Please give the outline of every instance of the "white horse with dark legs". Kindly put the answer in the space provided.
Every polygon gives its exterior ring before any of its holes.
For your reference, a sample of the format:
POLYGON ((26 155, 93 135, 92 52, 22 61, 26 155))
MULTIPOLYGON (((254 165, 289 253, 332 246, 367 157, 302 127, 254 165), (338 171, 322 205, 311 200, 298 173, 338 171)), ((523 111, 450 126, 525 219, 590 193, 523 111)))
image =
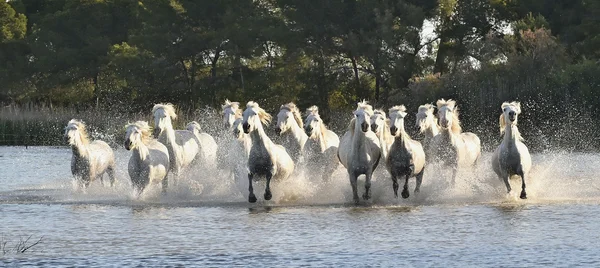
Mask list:
POLYGON ((299 163, 303 149, 308 138, 303 129, 303 124, 301 115, 299 110, 293 102, 281 106, 277 118, 276 132, 283 138, 282 143, 296 164, 299 163))
POLYGON ((521 199, 527 199, 526 190, 525 177, 530 171, 532 163, 531 158, 527 146, 523 143, 523 139, 520 134, 517 127, 517 118, 521 111, 520 102, 506 102, 501 105, 502 111, 499 122, 501 134, 504 133, 503 141, 495 151, 492 158, 492 163, 493 169, 502 181, 503 180, 509 194, 512 190, 509 182, 510 177, 515 176, 521 177, 522 186, 522 190, 520 194, 521 199))
POLYGON ((340 144, 338 151, 338 158, 342 164, 347 170, 353 193, 353 199, 355 203, 359 202, 357 183, 358 176, 362 175, 366 175, 365 186, 365 192, 362 197, 366 200, 370 199, 371 195, 370 191, 372 174, 379 162, 381 155, 381 150, 378 138, 370 129, 370 118, 373 114, 372 106, 368 105, 366 101, 358 102, 358 106, 354 113, 355 118, 351 120, 347 131, 342 138, 340 144))
POLYGON ((103 174, 107 173, 109 177, 111 186, 114 186, 115 176, 115 160, 113 151, 107 143, 103 141, 97 140, 90 142, 85 125, 81 120, 73 119, 69 121, 65 131, 64 137, 71 147, 72 151, 71 171, 77 182, 82 186, 87 188, 91 182, 97 179, 102 179, 103 174))
POLYGON ((476 164, 481 154, 481 144, 480 140, 475 134, 468 132, 462 133, 462 129, 460 125, 458 114, 458 108, 454 100, 447 100, 441 99, 437 101, 438 117, 441 129, 440 134, 434 137, 432 141, 432 156, 435 160, 444 164, 452 168, 452 184, 455 184, 457 172, 459 167, 472 166, 476 164))
POLYGON ((257 176, 266 176, 266 186, 264 196, 264 200, 270 200, 272 197, 270 186, 271 179, 278 181, 286 180, 294 171, 294 162, 288 154, 283 146, 274 144, 266 134, 263 128, 262 124, 268 124, 271 120, 271 116, 255 102, 251 101, 247 103, 247 107, 243 114, 243 122, 242 126, 245 133, 249 135, 252 143, 249 153, 248 165, 249 195, 248 199, 250 203, 255 203, 257 199, 253 191, 252 181, 257 176))
POLYGON ((339 166, 339 162, 337 158, 337 152, 339 144, 339 137, 332 131, 327 128, 324 123, 319 114, 317 106, 312 106, 306 110, 306 121, 304 130, 308 136, 308 139, 304 147, 303 153, 304 159, 303 167, 309 177, 318 177, 325 181, 329 181, 332 174, 337 168, 339 166))
POLYGON ((205 167, 215 167, 216 163, 217 154, 218 148, 217 144, 214 138, 210 134, 203 132, 201 127, 199 123, 195 121, 191 121, 193 122, 188 123, 186 127, 187 130, 192 132, 196 137, 199 144, 200 150, 201 151, 199 155, 202 161, 202 165, 205 167))
POLYGON ((152 110, 154 117, 155 126, 154 131, 154 136, 167 147, 169 153, 170 165, 169 170, 173 172, 176 176, 180 175, 182 170, 190 165, 197 159, 202 157, 197 138, 192 131, 184 130, 174 130, 172 124, 172 120, 176 118, 175 108, 170 104, 156 104, 152 110))
POLYGON ((386 161, 386 165, 392 178, 394 194, 398 198, 398 177, 405 177, 405 183, 401 194, 403 198, 409 198, 408 183, 409 177, 416 177, 416 184, 414 192, 419 193, 425 166, 425 152, 420 142, 411 139, 404 127, 404 119, 407 114, 406 109, 404 105, 392 107, 389 111, 390 119, 390 132, 395 137, 394 142, 390 149, 389 156, 386 161))
POLYGON ((438 135, 440 131, 437 118, 435 117, 434 112, 435 107, 431 104, 426 104, 419 106, 418 111, 416 115, 416 125, 419 127, 420 133, 424 134, 423 144, 427 156, 431 158, 431 145, 434 137, 438 135))
POLYGON ((387 159, 390 148, 394 141, 394 138, 390 132, 389 125, 389 121, 386 114, 383 110, 376 109, 370 119, 371 125, 371 130, 375 133, 379 140, 381 147, 381 159, 385 161, 387 159))
POLYGON ((168 181, 167 177, 169 169, 169 155, 167 147, 151 136, 151 129, 147 122, 143 121, 139 121, 127 125, 124 145, 125 149, 132 151, 128 167, 128 172, 133 186, 138 196, 142 194, 143 190, 151 183, 162 182, 162 192, 166 192, 168 185, 168 181))

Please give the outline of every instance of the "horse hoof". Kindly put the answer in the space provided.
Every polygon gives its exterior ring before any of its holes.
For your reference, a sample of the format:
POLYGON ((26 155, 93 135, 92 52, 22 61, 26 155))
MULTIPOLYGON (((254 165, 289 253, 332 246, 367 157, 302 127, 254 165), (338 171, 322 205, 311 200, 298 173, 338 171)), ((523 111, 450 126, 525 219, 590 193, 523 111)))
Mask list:
POLYGON ((408 198, 409 196, 409 191, 405 189, 406 190, 403 190, 401 194, 404 199, 408 198))
POLYGON ((256 197, 254 194, 250 194, 252 195, 249 195, 248 201, 251 203, 255 203, 257 202, 257 198, 256 197))
POLYGON ((520 195, 520 198, 523 199, 527 199, 527 196, 525 191, 522 191, 520 195))
POLYGON ((371 194, 364 193, 363 196, 364 201, 365 200, 369 200, 371 196, 369 195, 371 194))
POLYGON ((264 197, 265 200, 270 200, 272 199, 272 195, 271 192, 265 192, 264 197))

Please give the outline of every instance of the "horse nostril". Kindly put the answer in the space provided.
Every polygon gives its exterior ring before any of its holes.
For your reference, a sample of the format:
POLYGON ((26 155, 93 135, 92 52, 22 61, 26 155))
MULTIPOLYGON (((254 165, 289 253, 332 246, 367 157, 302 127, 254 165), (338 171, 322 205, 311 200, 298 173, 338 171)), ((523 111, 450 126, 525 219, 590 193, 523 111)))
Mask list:
POLYGON ((395 134, 397 131, 397 127, 393 126, 394 127, 390 127, 390 131, 392 135, 396 135, 395 134))

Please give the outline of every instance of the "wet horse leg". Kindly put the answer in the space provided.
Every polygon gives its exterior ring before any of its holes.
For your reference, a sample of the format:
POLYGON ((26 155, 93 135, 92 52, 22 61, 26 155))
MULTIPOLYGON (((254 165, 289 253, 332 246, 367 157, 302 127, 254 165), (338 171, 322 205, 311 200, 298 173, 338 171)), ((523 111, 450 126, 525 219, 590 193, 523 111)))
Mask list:
POLYGON ((393 189, 395 197, 396 199, 398 196, 398 190, 399 186, 398 181, 396 174, 392 174, 393 189))
POLYGON ((502 178, 505 184, 507 189, 507 193, 510 193, 511 191, 511 187, 509 181, 510 175, 506 175, 502 178))
POLYGON ((272 172, 268 172, 266 176, 266 186, 264 195, 264 199, 267 200, 271 200, 272 196, 272 194, 270 188, 270 184, 272 177, 272 172))
POLYGON ((426 167, 423 167, 420 173, 416 175, 416 184, 415 188, 414 193, 419 193, 420 191, 420 187, 422 183, 423 176, 425 168, 426 167))
POLYGON ((357 190, 357 177, 353 172, 349 172, 349 178, 351 185, 353 193, 353 199, 355 204, 358 204, 359 202, 359 198, 357 190))
POLYGON ((257 199, 253 191, 253 184, 252 186, 253 178, 253 173, 248 173, 249 186, 248 191, 249 189, 249 195, 248 200, 250 203, 254 203, 258 200, 257 199))
POLYGON ((409 197, 408 185, 408 181, 411 174, 412 173, 407 173, 405 179, 405 185, 404 183, 402 194, 401 192, 402 198, 404 198, 405 199, 409 197))
POLYGON ((369 200, 371 197, 371 192, 370 190, 371 186, 371 182, 372 174, 373 170, 368 170, 365 174, 366 177, 365 182, 365 192, 363 195, 363 199, 365 200, 369 200))
POLYGON ((520 171, 519 174, 522 180, 522 190, 520 194, 520 198, 523 199, 527 199, 526 188, 524 172, 522 171, 520 171))

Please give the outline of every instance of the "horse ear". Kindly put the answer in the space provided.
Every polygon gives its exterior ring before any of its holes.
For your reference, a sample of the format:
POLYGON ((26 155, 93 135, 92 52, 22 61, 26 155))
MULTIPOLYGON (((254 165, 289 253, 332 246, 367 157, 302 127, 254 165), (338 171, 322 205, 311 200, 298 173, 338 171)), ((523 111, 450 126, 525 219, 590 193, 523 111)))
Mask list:
POLYGON ((503 134, 504 133, 506 124, 504 119, 504 115, 503 112, 500 116, 499 120, 500 130, 500 134, 503 134))

